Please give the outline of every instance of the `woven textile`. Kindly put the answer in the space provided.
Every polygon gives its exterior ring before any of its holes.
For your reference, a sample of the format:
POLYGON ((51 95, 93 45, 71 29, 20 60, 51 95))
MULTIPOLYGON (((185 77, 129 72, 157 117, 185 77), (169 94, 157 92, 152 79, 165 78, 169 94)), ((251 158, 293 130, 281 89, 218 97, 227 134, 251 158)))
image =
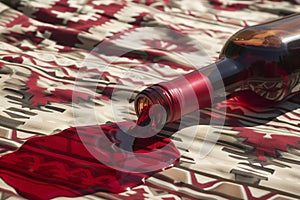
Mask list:
MULTIPOLYGON (((233 98, 200 111, 201 124, 178 130, 178 122, 167 125, 158 135, 151 137, 152 144, 143 138, 137 141, 133 152, 140 153, 138 158, 126 157, 122 154, 107 155, 105 150, 102 157, 104 163, 100 164, 89 149, 80 142, 91 145, 95 140, 100 141, 96 150, 114 148, 104 141, 118 142, 122 135, 115 123, 120 122, 121 126, 127 127, 127 119, 136 120, 133 104, 134 96, 146 86, 162 81, 170 80, 216 61, 223 45, 230 36, 242 28, 282 17, 300 11, 300 1, 260 0, 245 1, 229 0, 84 0, 0 0, 0 192, 1 199, 69 199, 186 199, 299 199, 300 177, 300 96, 296 95, 285 101, 263 108, 254 108, 233 98), (132 171, 122 169, 119 165, 106 167, 110 157, 117 163, 125 159, 128 165, 134 169, 137 159, 157 166, 150 169, 148 165, 132 171), (199 157, 199 147, 212 143, 205 156, 199 157), (223 122, 222 125, 210 125, 212 119, 223 122), (152 155, 149 148, 156 149, 152 155), (163 164, 155 158, 163 159, 163 164)), ((132 142, 132 137, 126 137, 126 141, 132 142)))

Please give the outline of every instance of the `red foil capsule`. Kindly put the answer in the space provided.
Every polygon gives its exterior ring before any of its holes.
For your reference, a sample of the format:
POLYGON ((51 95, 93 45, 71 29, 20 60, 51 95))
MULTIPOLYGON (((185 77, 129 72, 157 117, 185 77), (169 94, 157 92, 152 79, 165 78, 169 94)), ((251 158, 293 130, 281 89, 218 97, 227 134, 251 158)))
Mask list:
POLYGON ((145 107, 157 104, 161 105, 165 110, 167 114, 166 119, 167 122, 171 122, 175 121, 179 119, 183 116, 201 108, 206 107, 211 105, 212 101, 212 97, 213 89, 210 82, 207 77, 198 71, 194 71, 190 73, 168 82, 163 82, 159 83, 147 88, 137 95, 135 102, 136 113, 139 117, 145 107))

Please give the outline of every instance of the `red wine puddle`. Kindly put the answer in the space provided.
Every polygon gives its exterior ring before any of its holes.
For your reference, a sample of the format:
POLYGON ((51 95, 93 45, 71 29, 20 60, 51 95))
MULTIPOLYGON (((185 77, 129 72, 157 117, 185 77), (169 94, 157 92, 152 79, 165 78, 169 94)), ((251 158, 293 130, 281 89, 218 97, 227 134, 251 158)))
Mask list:
MULTIPOLYGON (((100 125, 71 128, 65 130, 55 135, 32 138, 25 143, 15 152, 5 155, 0 158, 0 176, 5 182, 11 186, 22 196, 29 199, 49 199, 61 196, 70 197, 74 197, 101 192, 119 193, 138 185, 143 184, 143 180, 151 175, 168 167, 177 162, 180 155, 177 149, 169 138, 160 137, 156 135, 149 138, 136 138, 127 134, 120 129, 120 127, 127 128, 132 126, 133 122, 120 122, 100 125), (124 151, 114 151, 113 148, 120 148, 124 151), (144 164, 136 167, 136 163, 142 163, 144 164), (155 168, 158 162, 159 164, 159 169, 155 168), (115 166, 108 165, 115 162, 115 166), (98 151, 102 153, 95 154, 98 151), (139 171, 135 170, 139 167, 139 171)), ((146 116, 143 120, 139 119, 139 123, 148 119, 146 116)), ((138 129, 134 129, 130 131, 138 131, 138 129)))

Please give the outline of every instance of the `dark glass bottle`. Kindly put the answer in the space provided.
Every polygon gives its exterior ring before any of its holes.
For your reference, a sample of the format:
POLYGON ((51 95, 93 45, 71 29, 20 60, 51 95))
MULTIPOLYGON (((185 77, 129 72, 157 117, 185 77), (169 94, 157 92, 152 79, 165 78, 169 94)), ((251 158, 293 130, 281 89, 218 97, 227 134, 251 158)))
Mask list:
POLYGON ((185 75, 168 82, 162 82, 149 87, 138 94, 135 100, 135 107, 137 115, 140 115, 144 108, 156 104, 162 105, 166 111, 166 122, 171 122, 179 119, 184 115, 205 107, 210 106, 220 95, 227 98, 238 93, 243 93, 247 94, 247 98, 261 102, 275 102, 280 101, 300 90, 299 77, 300 73, 300 14, 296 14, 277 20, 246 28, 233 35, 227 42, 223 48, 218 62, 185 75), (196 104, 194 100, 196 97, 196 104))

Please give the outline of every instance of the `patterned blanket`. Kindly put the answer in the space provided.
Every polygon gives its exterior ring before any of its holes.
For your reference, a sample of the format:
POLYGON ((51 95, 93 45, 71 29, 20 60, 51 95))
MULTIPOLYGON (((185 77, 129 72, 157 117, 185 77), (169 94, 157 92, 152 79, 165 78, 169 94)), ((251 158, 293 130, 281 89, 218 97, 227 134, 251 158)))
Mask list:
POLYGON ((278 18, 300 11, 299 1, 235 0, 89 0, 0 0, 0 7, 0 195, 1 199, 66 199, 70 198, 87 199, 272 199, 299 199, 300 177, 300 96, 296 95, 283 102, 265 107, 253 107, 235 97, 196 112, 201 124, 193 123, 194 118, 187 117, 182 120, 163 127, 159 133, 143 138, 126 134, 136 119, 133 104, 134 96, 145 87, 161 81, 169 80, 214 62, 226 41, 231 35, 242 28, 278 18))

